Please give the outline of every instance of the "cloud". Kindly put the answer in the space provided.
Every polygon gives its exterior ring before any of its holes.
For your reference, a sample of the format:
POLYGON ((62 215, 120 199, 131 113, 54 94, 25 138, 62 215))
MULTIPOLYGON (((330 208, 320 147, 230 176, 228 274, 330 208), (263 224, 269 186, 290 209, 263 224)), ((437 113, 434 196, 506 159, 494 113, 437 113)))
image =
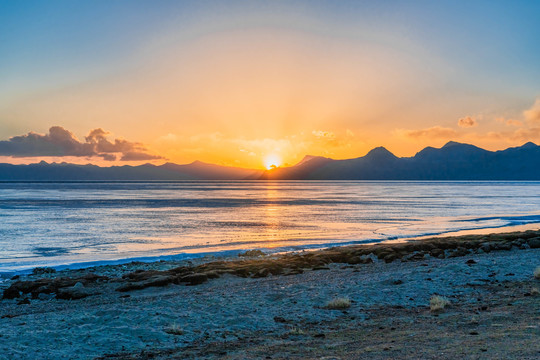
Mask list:
POLYGON ((399 130, 397 131, 407 137, 415 139, 424 138, 438 139, 445 138, 449 138, 454 137, 458 135, 457 131, 453 129, 437 126, 432 127, 424 129, 414 130, 399 130))
POLYGON ((339 148, 340 147, 350 147, 351 141, 355 134, 350 130, 346 128, 345 134, 341 133, 342 134, 337 134, 333 132, 329 131, 319 130, 313 130, 311 134, 315 137, 315 142, 323 145, 327 147, 339 148))
POLYGON ((506 120, 505 124, 509 126, 514 126, 519 127, 523 126, 523 122, 518 120, 513 119, 510 119, 506 120))
POLYGON ((100 157, 107 161, 115 161, 119 155, 121 161, 133 161, 162 159, 162 157, 150 154, 145 146, 141 143, 128 141, 121 139, 115 139, 113 143, 107 139, 109 133, 100 128, 92 130, 85 138, 85 142, 79 141, 74 134, 60 126, 54 126, 49 129, 49 133, 44 135, 32 132, 23 135, 11 137, 9 140, 0 141, 0 155, 4 156, 19 157, 40 157, 47 156, 62 157, 66 156, 83 157, 100 157))
POLYGON ((458 121, 458 126, 463 127, 473 127, 477 125, 477 123, 476 119, 470 116, 465 116, 467 117, 461 118, 458 121))
POLYGON ((319 130, 315 130, 311 133, 316 137, 322 139, 322 138, 327 139, 331 139, 331 140, 335 139, 336 135, 332 132, 319 130))
POLYGON ((532 123, 540 123, 540 98, 538 98, 530 109, 524 111, 523 114, 526 119, 527 120, 532 123))

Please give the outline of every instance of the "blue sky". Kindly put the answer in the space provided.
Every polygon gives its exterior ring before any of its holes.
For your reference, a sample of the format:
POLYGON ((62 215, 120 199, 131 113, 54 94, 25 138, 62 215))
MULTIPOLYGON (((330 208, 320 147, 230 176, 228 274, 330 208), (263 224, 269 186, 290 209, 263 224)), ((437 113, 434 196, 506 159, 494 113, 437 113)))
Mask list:
POLYGON ((502 148, 526 140, 539 141, 535 123, 522 114, 533 107, 540 93, 540 24, 540 2, 534 1, 350 1, 4 1, 0 2, 0 140, 33 131, 45 134, 51 125, 64 126, 80 138, 93 128, 103 128, 118 136, 140 141, 178 161, 188 161, 198 156, 223 163, 251 163, 244 153, 261 154, 274 145, 291 161, 311 150, 339 157, 358 155, 375 145, 385 145, 398 154, 410 155, 425 145, 438 145, 450 139, 472 142, 491 149, 502 148), (236 149, 222 158, 211 154, 217 150, 203 145, 211 140, 236 149), (458 119, 468 117, 476 119, 470 130, 458 127, 458 119), (331 143, 317 143, 322 133, 331 134, 331 143), (433 136, 407 136, 431 128, 433 136), (284 145, 296 141, 299 146, 284 145))

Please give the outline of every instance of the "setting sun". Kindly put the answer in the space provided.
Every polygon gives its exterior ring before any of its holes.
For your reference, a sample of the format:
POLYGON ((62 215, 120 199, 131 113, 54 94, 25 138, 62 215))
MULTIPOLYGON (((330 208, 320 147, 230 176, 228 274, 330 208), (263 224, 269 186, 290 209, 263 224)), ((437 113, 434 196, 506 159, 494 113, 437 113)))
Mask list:
POLYGON ((281 165, 281 159, 278 155, 274 154, 268 154, 264 159, 264 164, 266 169, 269 170, 273 168, 278 167, 281 165))

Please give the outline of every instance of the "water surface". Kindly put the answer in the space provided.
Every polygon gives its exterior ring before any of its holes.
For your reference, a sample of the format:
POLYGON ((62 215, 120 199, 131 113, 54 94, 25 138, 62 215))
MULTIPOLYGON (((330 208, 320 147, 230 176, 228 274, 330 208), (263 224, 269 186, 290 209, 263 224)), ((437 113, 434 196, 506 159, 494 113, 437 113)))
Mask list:
POLYGON ((281 181, 273 182, 251 181, 209 182, 14 182, 0 183, 0 272, 42 266, 53 266, 94 261, 104 262, 121 259, 175 255, 179 257, 246 249, 262 248, 280 251, 352 243, 377 242, 400 237, 414 237, 467 229, 490 228, 540 222, 540 182, 495 182, 333 181, 281 181))

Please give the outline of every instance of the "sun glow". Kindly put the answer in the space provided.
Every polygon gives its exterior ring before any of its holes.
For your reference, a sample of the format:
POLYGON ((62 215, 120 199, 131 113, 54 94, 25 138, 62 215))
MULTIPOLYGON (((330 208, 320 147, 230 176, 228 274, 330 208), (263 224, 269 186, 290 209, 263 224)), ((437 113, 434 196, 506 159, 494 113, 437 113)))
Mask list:
POLYGON ((278 155, 274 154, 268 154, 264 159, 264 164, 266 169, 269 170, 280 166, 281 164, 281 159, 278 155))

